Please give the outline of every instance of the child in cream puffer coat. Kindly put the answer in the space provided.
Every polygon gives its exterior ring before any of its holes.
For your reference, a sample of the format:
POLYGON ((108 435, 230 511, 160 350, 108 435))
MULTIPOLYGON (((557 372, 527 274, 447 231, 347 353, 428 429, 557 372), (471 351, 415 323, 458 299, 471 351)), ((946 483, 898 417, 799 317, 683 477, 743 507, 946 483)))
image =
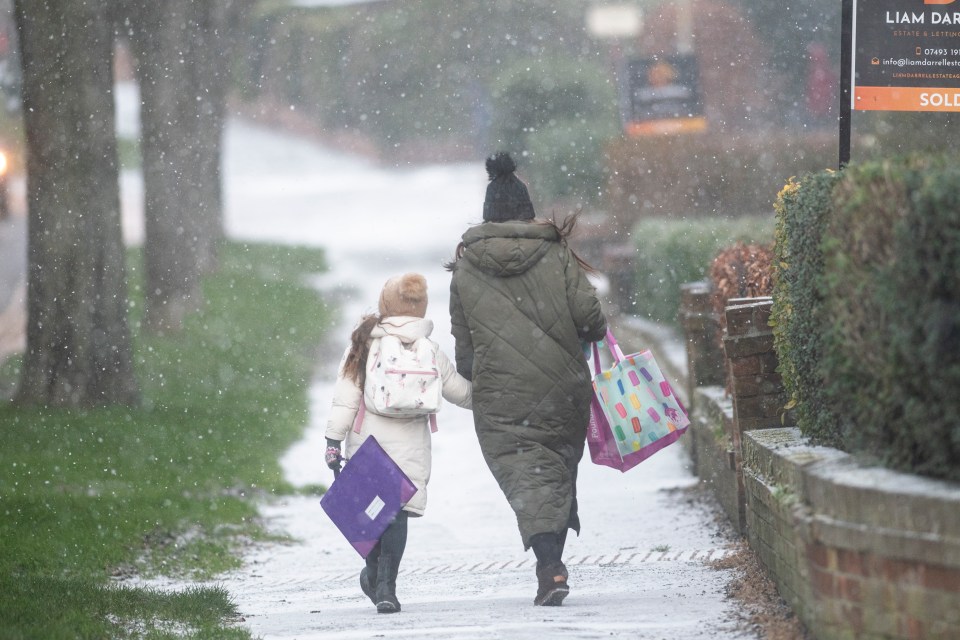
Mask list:
MULTIPOLYGON (((395 592, 396 577, 406 542, 408 517, 424 515, 431 467, 431 433, 428 416, 400 417, 381 415, 365 406, 358 432, 354 427, 363 402, 367 355, 378 351, 377 341, 387 335, 397 336, 405 345, 430 336, 434 322, 425 318, 427 303, 426 279, 421 275, 409 273, 391 278, 384 286, 379 301, 379 314, 366 315, 351 336, 351 342, 342 359, 334 392, 333 405, 325 435, 327 439, 326 463, 332 469, 339 469, 341 458, 341 443, 345 443, 344 457, 348 460, 366 438, 372 435, 415 485, 418 490, 385 531, 377 545, 366 558, 366 565, 360 575, 361 588, 383 614, 400 611, 395 592)), ((471 383, 456 372, 456 368, 435 342, 431 342, 442 384, 443 399, 467 409, 471 408, 471 383)))

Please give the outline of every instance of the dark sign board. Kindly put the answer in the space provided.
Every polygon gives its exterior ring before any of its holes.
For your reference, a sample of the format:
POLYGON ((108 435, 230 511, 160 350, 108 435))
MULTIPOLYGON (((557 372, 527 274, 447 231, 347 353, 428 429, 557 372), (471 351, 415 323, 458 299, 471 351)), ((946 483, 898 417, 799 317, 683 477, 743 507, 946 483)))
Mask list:
POLYGON ((628 133, 639 135, 668 132, 702 130, 706 126, 700 89, 698 65, 694 55, 676 55, 630 60, 629 67, 630 108, 627 126, 628 133))
POLYGON ((852 108, 858 110, 915 111, 960 111, 960 0, 853 0, 853 85, 852 108))

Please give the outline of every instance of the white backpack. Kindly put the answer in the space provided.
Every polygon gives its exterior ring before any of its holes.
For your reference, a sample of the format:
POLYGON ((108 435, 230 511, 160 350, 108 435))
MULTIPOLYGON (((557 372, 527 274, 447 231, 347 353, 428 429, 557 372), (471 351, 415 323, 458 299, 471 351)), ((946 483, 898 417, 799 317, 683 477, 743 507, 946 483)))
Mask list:
POLYGON ((420 338, 405 346, 397 336, 387 335, 374 342, 367 359, 363 403, 368 410, 384 416, 401 417, 431 416, 431 426, 435 429, 435 413, 440 410, 442 399, 442 381, 432 343, 426 338, 420 338))

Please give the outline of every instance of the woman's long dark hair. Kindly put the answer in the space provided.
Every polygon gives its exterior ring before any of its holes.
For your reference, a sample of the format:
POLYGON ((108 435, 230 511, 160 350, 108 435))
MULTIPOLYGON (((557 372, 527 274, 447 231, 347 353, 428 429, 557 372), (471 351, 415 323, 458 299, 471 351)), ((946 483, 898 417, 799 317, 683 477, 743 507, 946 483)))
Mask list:
POLYGON ((352 333, 350 349, 344 362, 342 375, 346 378, 352 380, 362 389, 365 383, 366 367, 366 361, 369 350, 369 340, 373 329, 383 318, 378 314, 364 315, 359 324, 352 333))
MULTIPOLYGON (((539 224, 553 227, 557 232, 561 241, 565 244, 573 232, 578 222, 579 217, 583 211, 580 210, 575 213, 566 217, 560 225, 553 219, 542 219, 538 218, 531 221, 531 224, 539 224)), ((453 271, 457 263, 463 256, 465 249, 465 244, 461 241, 457 246, 455 250, 455 256, 453 260, 447 262, 443 265, 447 271, 453 271)), ((570 247, 570 252, 581 267, 588 272, 592 273, 596 273, 596 269, 582 258, 570 247)))

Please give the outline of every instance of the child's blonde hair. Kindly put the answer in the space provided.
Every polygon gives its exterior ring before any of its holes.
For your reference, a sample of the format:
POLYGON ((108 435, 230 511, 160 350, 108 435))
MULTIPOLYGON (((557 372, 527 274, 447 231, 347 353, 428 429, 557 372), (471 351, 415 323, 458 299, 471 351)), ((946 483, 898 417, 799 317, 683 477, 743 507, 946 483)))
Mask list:
POLYGON ((365 365, 369 350, 369 341, 373 328, 386 317, 401 316, 424 317, 427 305, 427 283, 422 275, 415 273, 408 273, 388 279, 382 290, 379 301, 379 314, 365 315, 358 326, 351 335, 351 346, 343 366, 343 377, 353 380, 362 388, 365 382, 365 365))

